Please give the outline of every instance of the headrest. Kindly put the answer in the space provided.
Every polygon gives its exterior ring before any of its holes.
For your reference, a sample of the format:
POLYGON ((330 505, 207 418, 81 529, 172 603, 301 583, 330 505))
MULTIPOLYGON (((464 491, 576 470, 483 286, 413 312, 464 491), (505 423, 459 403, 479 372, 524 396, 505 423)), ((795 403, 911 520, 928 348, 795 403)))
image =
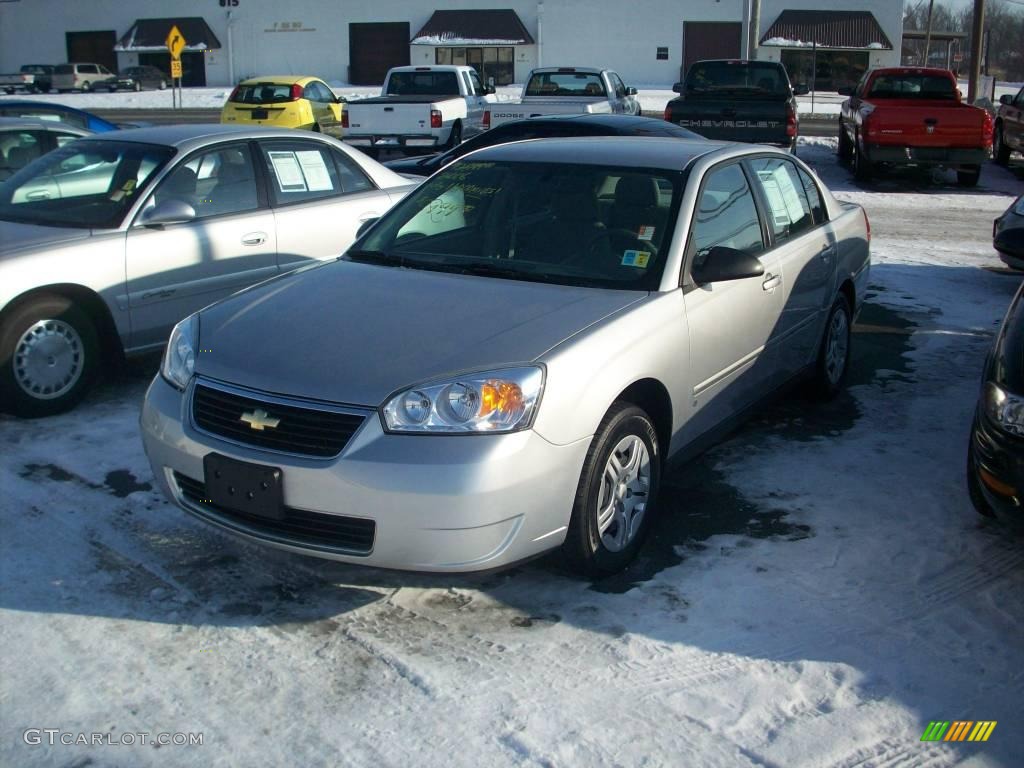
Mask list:
POLYGON ((659 199, 659 192, 657 184, 653 178, 645 176, 632 176, 628 175, 620 178, 616 184, 615 193, 615 207, 625 206, 645 208, 652 208, 657 207, 659 199))

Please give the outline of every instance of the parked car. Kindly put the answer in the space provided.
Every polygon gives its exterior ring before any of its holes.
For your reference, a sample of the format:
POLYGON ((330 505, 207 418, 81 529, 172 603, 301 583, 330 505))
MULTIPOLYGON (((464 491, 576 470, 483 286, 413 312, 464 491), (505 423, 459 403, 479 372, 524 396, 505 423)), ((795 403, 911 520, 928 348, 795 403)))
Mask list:
POLYGON ((792 86, 784 65, 777 62, 737 60, 702 60, 691 65, 683 82, 674 84, 673 90, 681 95, 666 105, 664 119, 711 139, 776 145, 794 152, 799 132, 799 121, 796 96, 808 92, 805 85, 792 86))
POLYGON ((1024 270, 1024 195, 1020 195, 1007 209, 1003 214, 994 220, 993 227, 993 246, 998 253, 1001 260, 1009 267, 1020 270, 1024 270))
POLYGON ((7 179, 33 160, 80 137, 90 135, 90 131, 73 126, 52 121, 0 117, 0 181, 7 179))
POLYGON ((221 112, 221 123, 229 125, 250 125, 311 130, 337 136, 342 135, 341 126, 343 103, 322 80, 309 76, 282 76, 278 77, 256 77, 241 82, 231 93, 221 112))
POLYGON ((173 324, 206 304, 256 282, 319 259, 335 258, 352 242, 362 221, 380 215, 409 190, 409 182, 332 138, 279 130, 184 125, 136 129, 85 138, 42 156, 0 184, 0 405, 24 416, 51 414, 72 407, 85 393, 103 363, 119 356, 161 348, 173 324))
POLYGON ((415 570, 470 571, 506 565, 559 546, 580 570, 595 576, 620 570, 634 557, 655 512, 663 463, 693 452, 771 392, 798 375, 810 374, 823 396, 840 390, 849 359, 851 323, 868 286, 869 234, 861 207, 837 201, 806 166, 778 149, 663 138, 587 137, 511 143, 483 149, 437 172, 365 232, 342 259, 290 274, 208 307, 177 325, 143 406, 140 424, 156 482, 172 501, 205 521, 271 546, 348 562, 415 570))
POLYGON ((170 79, 168 75, 156 67, 147 65, 140 65, 126 68, 118 74, 115 84, 118 90, 128 90, 139 91, 147 89, 165 90, 170 79))
POLYGON ((344 139, 347 143, 373 151, 383 148, 401 150, 410 147, 434 147, 448 149, 459 145, 464 137, 471 137, 484 130, 484 113, 488 106, 487 96, 494 93, 492 86, 482 84, 475 70, 470 66, 412 66, 396 67, 389 70, 380 97, 363 99, 347 103, 343 117, 344 139))
POLYGON ((615 71, 593 68, 571 67, 535 68, 530 74, 519 101, 511 102, 502 102, 493 106, 485 117, 485 127, 495 127, 509 120, 558 114, 605 113, 640 115, 641 111, 635 88, 626 86, 615 71))
POLYGON ((991 151, 993 136, 993 119, 985 109, 962 103, 955 76, 947 70, 915 67, 891 67, 868 70, 855 88, 839 88, 839 94, 851 96, 841 106, 838 153, 841 161, 851 163, 856 179, 863 181, 870 179, 878 165, 905 166, 939 166, 954 169, 960 186, 976 186, 982 165, 991 151))
POLYGON ((66 93, 73 90, 88 92, 94 90, 111 90, 116 89, 117 76, 103 65, 92 63, 68 63, 57 65, 54 69, 52 80, 55 88, 61 93, 66 93))
POLYGON ((0 101, 0 117, 15 117, 56 122, 85 129, 95 133, 118 130, 120 126, 115 124, 89 112, 60 104, 29 100, 19 100, 5 99, 0 101))
POLYGON ((672 137, 689 140, 700 139, 697 134, 657 119, 623 115, 599 114, 576 114, 529 118, 507 122, 477 136, 446 152, 422 157, 401 158, 385 162, 385 166, 401 174, 416 176, 428 176, 457 159, 473 151, 489 146, 528 139, 579 136, 615 136, 672 137))
POLYGON ((16 90, 21 89, 29 93, 48 93, 52 86, 52 76, 54 68, 52 65, 22 65, 18 73, 12 74, 0 75, 0 87, 8 94, 13 94, 16 90))
POLYGON ((969 495, 977 511, 984 516, 1005 516, 1021 521, 1024 494, 1024 347, 1024 282, 1022 282, 1008 310, 985 364, 981 388, 968 447, 967 476, 969 495))
POLYGON ((1001 96, 999 100, 1000 105, 995 120, 993 142, 993 157, 996 162, 1003 165, 1008 164, 1012 151, 1024 152, 1024 87, 1022 87, 1015 96, 1007 95, 1001 96))

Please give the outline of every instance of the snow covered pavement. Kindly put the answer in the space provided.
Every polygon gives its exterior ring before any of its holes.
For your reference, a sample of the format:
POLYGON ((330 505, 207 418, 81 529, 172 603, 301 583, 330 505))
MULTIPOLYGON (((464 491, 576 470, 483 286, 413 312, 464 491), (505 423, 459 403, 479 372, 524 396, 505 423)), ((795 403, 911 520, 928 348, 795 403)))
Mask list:
POLYGON ((930 185, 902 176, 859 189, 834 161, 834 140, 805 140, 799 152, 840 196, 866 205, 873 225, 872 288, 856 334, 849 391, 832 404, 814 404, 795 394, 766 407, 728 442, 665 478, 661 517, 637 564, 624 576, 593 585, 570 578, 552 557, 501 573, 466 577, 403 574, 360 569, 249 546, 200 524, 169 505, 154 491, 137 432, 138 404, 157 363, 145 360, 99 388, 76 412, 37 422, 0 419, 0 764, 14 766, 642 766, 1006 766, 1019 765, 1024 751, 1024 532, 976 517, 963 482, 966 441, 982 364, 991 336, 1021 278, 1003 273, 991 246, 991 221, 1024 187, 1020 174, 987 166, 977 190, 961 191, 940 175, 930 185), (930 720, 998 720, 988 743, 921 743, 930 720), (104 735, 111 745, 26 744, 29 728, 104 735), (119 745, 124 735, 201 732, 202 746, 119 745))

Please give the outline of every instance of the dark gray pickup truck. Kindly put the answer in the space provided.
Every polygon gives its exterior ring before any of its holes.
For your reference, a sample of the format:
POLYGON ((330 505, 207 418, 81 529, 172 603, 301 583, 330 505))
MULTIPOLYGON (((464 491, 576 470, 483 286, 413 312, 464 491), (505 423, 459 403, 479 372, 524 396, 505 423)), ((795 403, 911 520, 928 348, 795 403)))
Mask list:
POLYGON ((711 139, 777 145, 794 151, 799 128, 796 96, 807 92, 806 85, 793 86, 783 65, 777 62, 737 60, 706 60, 696 62, 690 67, 684 82, 676 84, 672 89, 681 95, 667 104, 664 115, 666 120, 711 139))

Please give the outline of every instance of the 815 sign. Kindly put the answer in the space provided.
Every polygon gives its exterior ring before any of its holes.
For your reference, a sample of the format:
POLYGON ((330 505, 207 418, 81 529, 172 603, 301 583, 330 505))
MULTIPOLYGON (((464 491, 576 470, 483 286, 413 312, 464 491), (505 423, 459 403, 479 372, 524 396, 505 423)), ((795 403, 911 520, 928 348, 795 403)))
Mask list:
POLYGON ((239 0, 219 0, 219 5, 222 7, 237 7, 239 4, 239 0))

